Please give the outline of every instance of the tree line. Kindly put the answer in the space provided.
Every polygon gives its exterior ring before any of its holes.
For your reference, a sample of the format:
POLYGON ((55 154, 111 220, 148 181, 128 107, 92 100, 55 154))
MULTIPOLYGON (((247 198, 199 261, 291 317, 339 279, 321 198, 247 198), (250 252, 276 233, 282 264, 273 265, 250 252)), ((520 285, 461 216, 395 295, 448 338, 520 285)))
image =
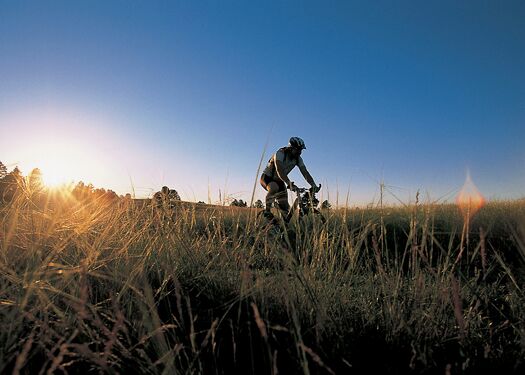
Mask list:
MULTIPOLYGON (((42 174, 39 168, 35 168, 25 177, 17 166, 9 172, 5 165, 0 160, 0 202, 9 202, 20 196, 24 196, 32 199, 41 198, 48 192, 43 182, 42 174)), ((120 199, 132 199, 131 194, 119 195, 112 190, 108 189, 94 187, 91 183, 87 184, 80 180, 71 190, 71 195, 78 200, 98 200, 108 202, 114 201, 120 199)), ((172 202, 181 201, 180 196, 176 190, 163 186, 161 190, 157 192, 153 195, 153 201, 159 204, 166 201, 172 202)), ((239 207, 248 207, 248 203, 241 199, 234 199, 230 202, 230 206, 239 207)), ((251 207, 260 209, 264 208, 264 203, 259 199, 251 205, 251 207)), ((321 205, 321 209, 328 209, 332 206, 326 199, 321 205)), ((199 204, 205 204, 202 200, 199 204)))
MULTIPOLYGON (((4 163, 0 161, 0 203, 7 203, 19 198, 26 198, 34 203, 41 201, 43 202, 51 198, 52 190, 48 189, 44 184, 40 168, 35 168, 25 177, 16 165, 10 172, 4 163)), ((129 193, 123 195, 119 195, 111 189, 97 188, 92 184, 80 181, 68 189, 70 196, 79 201, 87 201, 112 202, 121 199, 131 200, 133 196, 129 193)), ((153 201, 157 203, 168 201, 172 202, 181 200, 177 191, 164 186, 160 191, 156 192, 153 196, 153 201)))
MULTIPOLYGON (((34 201, 46 198, 50 190, 46 188, 43 182, 42 174, 39 168, 35 168, 25 177, 17 166, 9 172, 5 164, 0 161, 0 202, 10 202, 18 198, 28 198, 34 201)), ((95 200, 112 201, 121 198, 131 198, 130 193, 125 196, 120 196, 110 189, 96 188, 90 183, 86 184, 81 181, 71 188, 71 195, 79 200, 95 200)))

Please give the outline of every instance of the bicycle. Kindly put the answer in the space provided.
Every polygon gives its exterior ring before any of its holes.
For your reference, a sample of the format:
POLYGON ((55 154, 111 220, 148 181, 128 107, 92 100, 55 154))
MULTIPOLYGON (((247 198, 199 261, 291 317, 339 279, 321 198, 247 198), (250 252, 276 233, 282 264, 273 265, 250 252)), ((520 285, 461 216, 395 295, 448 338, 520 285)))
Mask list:
POLYGON ((283 214, 282 210, 278 210, 279 214, 277 218, 272 214, 269 216, 265 216, 268 214, 264 211, 260 211, 257 215, 258 218, 264 217, 269 222, 272 224, 279 224, 279 215, 285 223, 289 223, 292 218, 296 215, 300 218, 312 214, 318 217, 324 223, 327 221, 321 211, 316 207, 319 205, 319 201, 315 195, 321 188, 321 183, 318 189, 312 187, 311 189, 295 187, 292 191, 296 193, 296 198, 286 214, 283 214))
POLYGON ((296 213, 299 218, 312 214, 320 219, 323 224, 327 221, 324 216, 318 208, 319 202, 315 195, 321 188, 321 183, 318 189, 313 187, 309 189, 296 187, 294 190, 296 194, 296 197, 287 215, 286 222, 290 221, 296 213))
POLYGON ((268 234, 274 236, 279 239, 293 250, 295 250, 297 242, 297 233, 308 231, 312 228, 304 228, 304 222, 306 217, 312 217, 313 221, 319 220, 323 225, 327 220, 318 208, 319 202, 315 195, 320 190, 321 184, 318 189, 314 188, 309 189, 296 187, 293 190, 297 196, 286 214, 280 211, 277 216, 272 214, 269 216, 263 211, 259 212, 257 216, 259 221, 262 218, 266 223, 263 227, 268 234), (303 226, 302 230, 298 230, 303 226))

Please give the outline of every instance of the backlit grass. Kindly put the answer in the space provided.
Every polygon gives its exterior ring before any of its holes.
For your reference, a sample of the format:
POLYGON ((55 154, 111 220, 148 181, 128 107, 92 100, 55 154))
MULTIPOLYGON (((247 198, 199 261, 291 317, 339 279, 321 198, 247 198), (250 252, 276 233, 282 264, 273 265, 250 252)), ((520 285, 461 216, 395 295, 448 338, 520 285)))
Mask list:
POLYGON ((474 373, 495 369, 509 372, 522 370, 525 345, 524 271, 525 251, 525 205, 524 201, 492 202, 480 210, 465 229, 463 218, 455 205, 413 205, 402 208, 325 210, 326 225, 310 218, 293 225, 296 247, 264 228, 252 210, 182 204, 172 212, 162 212, 143 202, 121 200, 114 202, 78 202, 66 197, 44 202, 20 195, 16 200, 0 207, 0 373, 42 373, 87 371, 153 373, 346 373, 379 370, 386 373, 468 371, 474 373))

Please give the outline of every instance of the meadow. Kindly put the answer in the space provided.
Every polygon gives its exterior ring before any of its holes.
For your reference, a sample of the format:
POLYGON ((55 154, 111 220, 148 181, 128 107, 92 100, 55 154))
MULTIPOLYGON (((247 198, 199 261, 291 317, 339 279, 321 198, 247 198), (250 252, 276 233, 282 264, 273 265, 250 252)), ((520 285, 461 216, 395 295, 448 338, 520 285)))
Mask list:
POLYGON ((77 201, 66 196, 43 200, 22 195, 0 207, 0 373, 100 373, 269 374, 415 373, 522 373, 525 348, 525 200, 490 202, 466 222, 457 205, 414 204, 398 207, 359 209, 333 209, 324 211, 326 224, 312 217, 291 224, 296 235, 295 244, 265 230, 254 209, 185 204, 166 210, 130 199, 77 201))

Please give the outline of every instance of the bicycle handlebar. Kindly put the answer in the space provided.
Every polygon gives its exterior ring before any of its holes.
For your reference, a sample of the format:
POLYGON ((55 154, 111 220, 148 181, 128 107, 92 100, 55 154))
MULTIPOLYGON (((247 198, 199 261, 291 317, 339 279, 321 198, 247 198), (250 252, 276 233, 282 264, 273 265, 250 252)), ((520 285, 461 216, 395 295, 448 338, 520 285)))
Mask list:
POLYGON ((318 189, 313 188, 313 187, 309 189, 305 188, 296 187, 295 189, 289 189, 295 192, 300 194, 304 193, 308 190, 313 193, 319 192, 321 188, 321 184, 319 184, 318 189), (315 191, 316 190, 318 191, 315 191))

